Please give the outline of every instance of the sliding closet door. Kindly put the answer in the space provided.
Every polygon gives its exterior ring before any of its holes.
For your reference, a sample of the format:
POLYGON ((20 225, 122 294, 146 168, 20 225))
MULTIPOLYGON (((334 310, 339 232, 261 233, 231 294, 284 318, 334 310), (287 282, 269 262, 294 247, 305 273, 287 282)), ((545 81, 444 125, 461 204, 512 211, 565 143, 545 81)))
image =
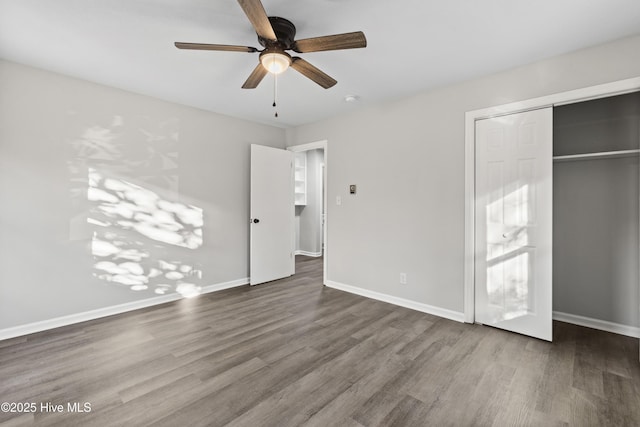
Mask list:
POLYGON ((552 108, 526 112, 476 121, 476 258, 475 309, 477 322, 550 341, 552 340, 552 108))

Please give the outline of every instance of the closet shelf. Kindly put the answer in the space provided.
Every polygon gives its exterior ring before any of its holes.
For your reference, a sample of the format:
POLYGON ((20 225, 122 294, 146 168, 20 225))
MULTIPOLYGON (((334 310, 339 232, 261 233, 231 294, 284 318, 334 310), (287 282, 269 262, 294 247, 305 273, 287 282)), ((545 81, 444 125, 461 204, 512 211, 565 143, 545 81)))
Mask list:
POLYGON ((580 154, 571 155, 553 156, 553 162, 561 162, 576 161, 585 160, 606 159, 611 158, 634 157, 640 155, 640 149, 633 149, 631 150, 620 150, 616 151, 600 152, 580 154))

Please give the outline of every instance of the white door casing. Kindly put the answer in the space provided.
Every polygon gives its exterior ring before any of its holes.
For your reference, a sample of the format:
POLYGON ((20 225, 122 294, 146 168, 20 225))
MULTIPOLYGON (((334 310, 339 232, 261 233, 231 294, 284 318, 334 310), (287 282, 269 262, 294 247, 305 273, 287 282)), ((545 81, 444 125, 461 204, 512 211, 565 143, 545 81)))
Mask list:
POLYGON ((293 171, 292 167, 293 159, 293 153, 286 150, 251 144, 250 212, 250 284, 254 285, 294 275, 295 261, 293 256, 294 244, 294 226, 293 171))
POLYGON ((552 335, 552 107, 476 121, 475 211, 476 217, 475 258, 475 308, 476 322, 551 341, 552 335))

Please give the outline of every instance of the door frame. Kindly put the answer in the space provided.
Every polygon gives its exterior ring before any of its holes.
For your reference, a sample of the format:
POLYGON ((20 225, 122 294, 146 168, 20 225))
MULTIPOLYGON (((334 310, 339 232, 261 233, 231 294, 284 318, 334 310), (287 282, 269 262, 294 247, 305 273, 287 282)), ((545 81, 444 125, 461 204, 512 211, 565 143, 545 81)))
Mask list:
POLYGON ((559 93, 491 107, 465 112, 465 170, 464 261, 464 323, 475 323, 475 183, 475 122, 479 120, 522 112, 535 109, 570 104, 589 100, 635 92, 640 90, 640 77, 637 77, 559 93))
POLYGON ((328 199, 328 159, 328 140, 321 140, 319 141, 286 147, 286 149, 295 153, 300 152, 304 152, 316 149, 323 149, 324 156, 323 156, 325 171, 323 178, 323 185, 324 189, 323 193, 323 202, 325 213, 323 232, 324 245, 322 250, 323 252, 323 278, 322 283, 326 285, 328 265, 328 242, 329 206, 327 203, 328 199))

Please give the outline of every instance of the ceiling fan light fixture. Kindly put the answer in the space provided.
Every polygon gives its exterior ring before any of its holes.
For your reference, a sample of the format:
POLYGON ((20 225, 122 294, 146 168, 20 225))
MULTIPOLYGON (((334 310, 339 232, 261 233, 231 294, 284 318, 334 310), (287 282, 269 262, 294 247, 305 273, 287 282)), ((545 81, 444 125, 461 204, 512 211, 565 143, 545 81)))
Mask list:
POLYGON ((260 57, 261 63, 265 69, 269 72, 273 74, 281 74, 290 66, 291 62, 291 57, 287 54, 283 52, 271 52, 269 53, 263 53, 260 57))

